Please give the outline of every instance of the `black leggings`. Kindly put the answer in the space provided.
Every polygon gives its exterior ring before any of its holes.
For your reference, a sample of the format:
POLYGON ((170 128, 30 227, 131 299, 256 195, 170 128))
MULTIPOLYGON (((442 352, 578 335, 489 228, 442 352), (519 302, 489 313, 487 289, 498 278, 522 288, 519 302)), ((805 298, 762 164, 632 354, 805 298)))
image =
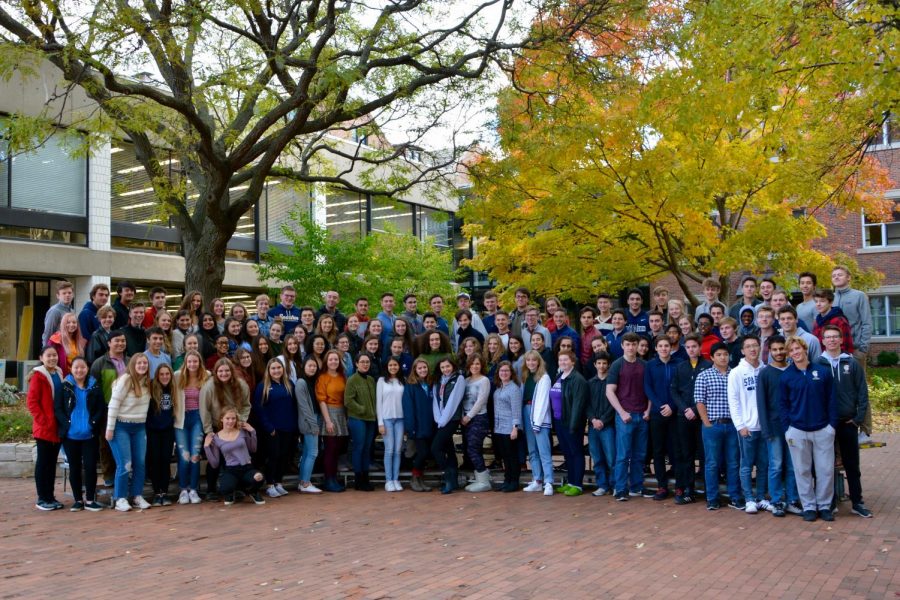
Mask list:
POLYGON ((263 479, 261 476, 257 481, 256 476, 259 472, 250 464, 235 466, 223 466, 219 480, 219 489, 222 494, 228 495, 239 489, 248 493, 254 493, 258 491, 263 484, 263 479))
POLYGON ((517 432, 517 439, 511 439, 510 435, 495 433, 494 435, 498 444, 496 454, 503 460, 504 468, 504 483, 510 485, 514 484, 518 487, 521 471, 521 466, 518 457, 518 448, 521 444, 521 438, 524 437, 524 432, 517 432))
POLYGON ((154 494, 164 494, 168 492, 171 475, 171 460, 173 455, 174 439, 174 428, 169 428, 160 430, 148 428, 147 433, 146 468, 148 476, 151 482, 154 494))
POLYGON ((49 502, 54 500, 54 490, 58 457, 61 444, 58 442, 53 442, 41 439, 36 439, 37 456, 34 467, 34 475, 38 500, 41 501, 49 502))
POLYGON ((99 452, 98 438, 95 436, 87 440, 80 440, 64 439, 62 443, 64 448, 69 466, 69 481, 72 488, 73 498, 77 501, 82 501, 85 497, 89 503, 96 499, 97 467, 99 452), (84 497, 81 492, 84 487, 84 497))
POLYGON ((266 441, 266 466, 265 471, 266 483, 271 484, 282 483, 284 476, 297 448, 297 432, 292 432, 276 431, 274 435, 268 434, 263 434, 266 441))
POLYGON ((440 469, 445 471, 458 469, 458 464, 453 437, 459 426, 460 420, 452 420, 446 425, 437 429, 432 442, 431 451, 440 469))

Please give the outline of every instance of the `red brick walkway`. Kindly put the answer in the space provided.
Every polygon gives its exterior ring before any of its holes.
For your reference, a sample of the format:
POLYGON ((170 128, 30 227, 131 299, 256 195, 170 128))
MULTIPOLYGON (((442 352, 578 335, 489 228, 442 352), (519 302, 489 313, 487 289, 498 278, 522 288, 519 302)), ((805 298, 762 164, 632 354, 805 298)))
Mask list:
POLYGON ((862 452, 863 482, 867 504, 877 515, 869 520, 851 515, 845 501, 835 522, 807 524, 794 515, 780 520, 768 514, 748 515, 727 509, 708 514, 701 502, 684 508, 643 498, 616 504, 611 497, 546 498, 527 494, 388 494, 382 491, 310 497, 294 493, 263 506, 208 504, 153 509, 140 513, 40 513, 33 508, 33 483, 28 480, 0 480, 0 598, 85 598, 231 597, 248 594, 314 598, 462 597, 625 598, 814 598, 900 598, 900 576, 897 541, 900 534, 900 434, 882 436, 889 446, 862 452))

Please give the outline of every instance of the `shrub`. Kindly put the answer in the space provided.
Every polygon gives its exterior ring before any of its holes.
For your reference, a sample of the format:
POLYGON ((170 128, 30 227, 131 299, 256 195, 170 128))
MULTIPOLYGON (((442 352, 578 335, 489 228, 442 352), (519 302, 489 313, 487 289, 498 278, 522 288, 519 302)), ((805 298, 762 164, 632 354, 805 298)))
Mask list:
POLYGON ((877 375, 873 375, 869 387, 869 398, 871 407, 873 411, 883 411, 892 412, 900 409, 900 383, 883 378, 877 375))
POLYGON ((27 442, 32 440, 32 418, 25 405, 25 400, 19 400, 16 404, 0 406, 0 443, 17 442, 27 442))
POLYGON ((18 403, 20 399, 20 396, 17 389, 13 386, 5 383, 0 383, 0 405, 14 405, 18 403))
POLYGON ((883 367, 887 367, 897 365, 900 361, 900 357, 897 352, 883 351, 877 355, 876 362, 877 366, 883 367))

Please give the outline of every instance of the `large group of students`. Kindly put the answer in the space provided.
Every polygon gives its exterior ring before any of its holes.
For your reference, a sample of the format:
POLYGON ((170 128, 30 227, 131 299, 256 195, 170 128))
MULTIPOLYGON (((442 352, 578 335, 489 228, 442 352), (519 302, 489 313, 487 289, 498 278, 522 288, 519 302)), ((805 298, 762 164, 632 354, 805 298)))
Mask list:
POLYGON ((526 288, 515 290, 515 307, 504 311, 493 291, 484 295, 484 312, 473 311, 469 294, 459 293, 455 314, 444 315, 444 298, 435 294, 422 314, 415 294, 403 295, 401 311, 392 293, 382 293, 378 315, 371 317, 369 299, 357 298, 352 315, 340 312, 338 292, 329 290, 319 308, 295 306, 295 288, 283 286, 277 306, 265 295, 257 296, 254 314, 238 302, 226 313, 224 301, 189 292, 174 315, 166 310, 166 290, 152 287, 146 304, 135 299, 135 285, 121 281, 112 305, 108 286, 96 284, 80 313, 75 310, 71 283, 57 285, 58 302, 47 311, 40 366, 33 370, 27 396, 37 448, 35 475, 38 510, 65 508, 53 495, 60 447, 68 459, 74 511, 103 509, 97 498, 98 472, 112 489, 112 507, 119 511, 170 505, 170 461, 177 456, 178 504, 200 504, 200 466, 205 458, 206 501, 249 499, 258 504, 287 494, 284 478, 298 455, 299 493, 343 492, 338 463, 348 451, 355 490, 371 491, 370 470, 376 436, 383 437, 385 491, 401 492, 400 459, 412 459, 411 490, 428 493, 425 466, 432 459, 443 474, 441 493, 458 490, 460 465, 454 437, 461 431, 463 468, 473 471, 466 492, 502 491, 578 497, 584 491, 586 438, 595 478, 594 496, 612 495, 617 502, 642 497, 685 505, 703 493, 708 511, 726 505, 749 513, 798 514, 808 521, 834 519, 835 455, 843 462, 853 514, 871 518, 862 496, 858 446, 871 433, 864 359, 872 329, 866 295, 850 287, 849 270, 839 265, 832 273, 833 289, 820 288, 811 272, 798 277, 804 300, 795 307, 771 279, 744 278, 741 298, 731 307, 720 301, 718 280, 704 281, 704 300, 694 311, 662 287, 654 288, 648 312, 641 290, 630 290, 626 307, 613 309, 611 296, 602 293, 572 321, 559 298, 545 298, 542 311, 526 288), (503 485, 494 487, 490 467, 503 468, 503 485), (318 458, 325 480, 318 487, 311 479, 318 458), (490 436, 495 465, 486 464, 484 446, 490 436), (563 468, 553 462, 554 438, 564 458, 563 468), (521 488, 522 467, 529 467, 532 480, 521 488), (656 490, 643 487, 648 472, 656 478, 656 490), (724 478, 728 498, 719 495, 720 478, 724 478), (153 496, 144 499, 148 478, 153 496))

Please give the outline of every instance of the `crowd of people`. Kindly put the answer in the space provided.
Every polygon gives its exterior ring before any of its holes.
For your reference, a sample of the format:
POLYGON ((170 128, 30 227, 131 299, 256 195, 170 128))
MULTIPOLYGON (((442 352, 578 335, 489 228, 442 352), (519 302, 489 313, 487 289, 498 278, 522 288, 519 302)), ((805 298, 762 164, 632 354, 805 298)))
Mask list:
POLYGON ((235 302, 226 315, 225 302, 189 292, 174 315, 166 311, 166 290, 152 287, 147 304, 135 299, 135 285, 120 281, 112 306, 108 286, 96 284, 82 310, 76 314, 71 283, 59 283, 56 303, 47 313, 39 367, 32 372, 27 397, 37 446, 35 473, 38 510, 64 509, 53 493, 60 446, 68 459, 74 511, 103 509, 97 500, 98 466, 118 511, 169 505, 170 463, 175 450, 180 504, 200 504, 200 466, 205 457, 206 500, 231 502, 248 497, 258 504, 287 494, 285 476, 297 458, 299 493, 344 492, 338 473, 341 456, 348 451, 356 490, 373 491, 370 473, 376 436, 383 437, 385 491, 401 492, 400 458, 412 458, 410 489, 428 493, 425 466, 432 459, 443 474, 441 493, 458 490, 460 463, 454 437, 461 430, 463 468, 473 471, 466 492, 492 491, 491 466, 504 469, 500 491, 579 496, 584 490, 586 438, 595 478, 593 496, 612 494, 617 502, 639 497, 690 505, 703 492, 708 511, 725 505, 750 513, 801 514, 806 521, 833 520, 835 456, 843 462, 853 514, 873 516, 863 502, 858 448, 871 432, 864 359, 872 329, 866 295, 850 287, 850 271, 839 265, 832 273, 833 289, 818 287, 815 274, 801 273, 798 283, 804 299, 795 307, 771 279, 744 278, 739 301, 729 307, 719 299, 719 281, 704 281, 704 300, 693 310, 659 286, 648 300, 637 288, 627 294, 627 307, 614 309, 611 296, 602 293, 572 320, 558 297, 546 298, 542 311, 526 288, 515 290, 515 307, 504 311, 493 291, 484 295, 484 312, 473 311, 468 293, 457 295, 454 315, 444 314, 445 298, 434 294, 421 314, 416 294, 405 294, 400 311, 394 294, 382 293, 378 315, 370 317, 370 300, 358 297, 350 314, 341 313, 337 291, 326 292, 322 307, 296 306, 295 288, 285 285, 274 308, 268 296, 258 295, 254 312, 235 302), (324 478, 320 488, 311 481, 318 458, 324 478), (553 463, 554 438, 564 457, 563 469, 553 463), (495 465, 486 463, 484 447, 489 436, 495 465), (522 467, 530 467, 531 481, 520 488, 522 467), (656 490, 643 487, 647 472, 656 477, 656 490), (727 499, 718 492, 724 476, 727 499), (153 497, 144 498, 148 478, 153 497))

